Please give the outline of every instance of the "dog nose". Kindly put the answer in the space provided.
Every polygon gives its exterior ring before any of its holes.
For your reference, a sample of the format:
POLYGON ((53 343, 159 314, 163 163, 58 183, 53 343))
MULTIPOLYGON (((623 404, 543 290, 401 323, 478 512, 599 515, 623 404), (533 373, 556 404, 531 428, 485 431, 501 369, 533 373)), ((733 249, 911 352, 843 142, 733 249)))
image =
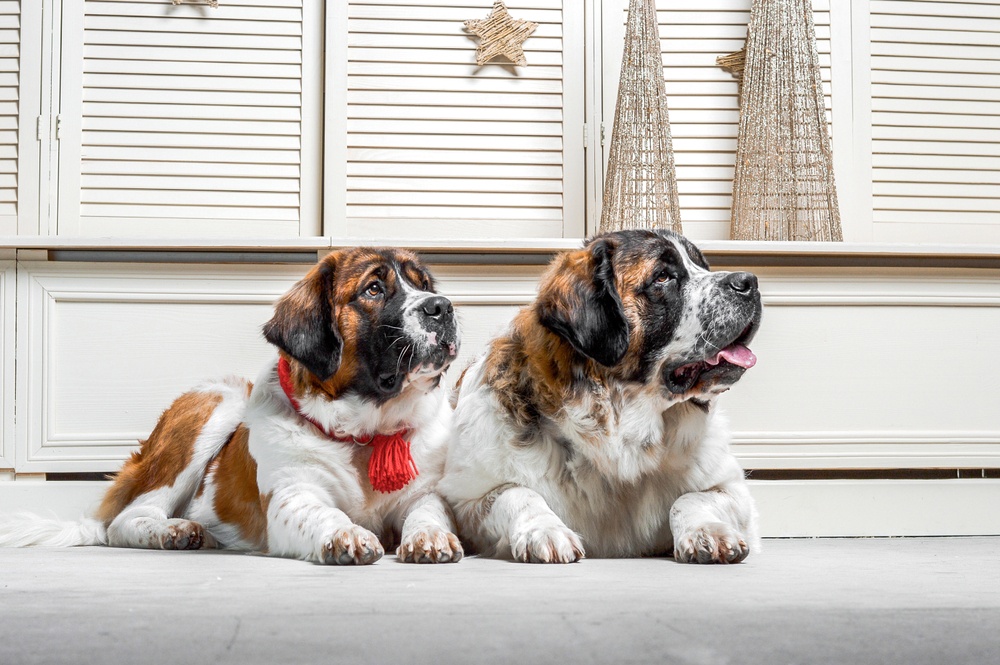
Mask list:
POLYGON ((733 272, 725 280, 726 284, 735 292, 742 295, 747 295, 756 290, 758 286, 757 278, 754 274, 747 272, 733 272))
POLYGON ((431 318, 438 318, 445 314, 450 314, 454 311, 451 301, 442 296, 435 296, 425 300, 421 305, 421 309, 425 315, 431 318))

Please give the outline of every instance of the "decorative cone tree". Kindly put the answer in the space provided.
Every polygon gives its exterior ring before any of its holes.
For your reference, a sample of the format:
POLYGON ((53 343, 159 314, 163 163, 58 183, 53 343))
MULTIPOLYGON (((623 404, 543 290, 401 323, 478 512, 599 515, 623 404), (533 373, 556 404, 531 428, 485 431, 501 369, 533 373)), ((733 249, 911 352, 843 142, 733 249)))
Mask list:
POLYGON ((753 0, 743 63, 729 62, 729 67, 742 65, 741 110, 736 157, 732 212, 732 239, 743 240, 843 240, 833 170, 832 157, 815 34, 811 0, 753 0))
POLYGON ((665 228, 681 232, 681 223, 657 18, 654 0, 630 0, 617 102, 604 190, 600 231, 633 228, 665 228))

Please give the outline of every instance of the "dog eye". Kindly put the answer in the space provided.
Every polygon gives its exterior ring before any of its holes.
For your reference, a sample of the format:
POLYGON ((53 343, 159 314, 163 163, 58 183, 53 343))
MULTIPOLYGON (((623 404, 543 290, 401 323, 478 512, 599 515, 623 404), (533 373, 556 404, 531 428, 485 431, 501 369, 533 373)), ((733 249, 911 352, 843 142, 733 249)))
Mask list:
POLYGON ((657 283, 664 283, 670 281, 671 275, 666 271, 662 271, 656 276, 655 281, 657 283))
POLYGON ((378 282, 374 282, 367 287, 364 293, 368 296, 374 298, 379 296, 383 294, 384 292, 382 285, 378 282))

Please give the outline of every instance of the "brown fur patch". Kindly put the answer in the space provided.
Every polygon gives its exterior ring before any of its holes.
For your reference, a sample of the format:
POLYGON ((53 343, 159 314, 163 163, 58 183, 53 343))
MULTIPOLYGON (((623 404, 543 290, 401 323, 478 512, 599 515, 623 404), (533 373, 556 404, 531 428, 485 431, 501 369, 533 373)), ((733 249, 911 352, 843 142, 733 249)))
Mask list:
POLYGON ((139 496, 159 488, 172 485, 191 460, 193 445, 202 429, 222 399, 222 395, 206 393, 186 393, 177 399, 161 416, 155 428, 146 441, 141 442, 139 451, 133 452, 105 496, 98 511, 98 518, 109 524, 119 513, 139 496))
POLYGON ((521 311, 514 319, 510 333, 493 341, 486 360, 484 379, 518 428, 523 429, 526 440, 531 440, 542 418, 555 418, 565 405, 581 398, 586 393, 603 397, 592 404, 592 416, 599 430, 607 427, 612 416, 606 398, 612 396, 619 380, 636 372, 644 337, 640 325, 639 300, 636 296, 652 267, 652 262, 626 261, 623 269, 616 261, 615 280, 626 317, 631 322, 628 349, 623 359, 613 367, 606 367, 577 353, 571 344, 541 324, 540 313, 547 307, 569 312, 581 306, 578 284, 592 282, 594 268, 591 250, 587 247, 558 255, 539 281, 543 286, 535 303, 521 311))
POLYGON ((525 309, 515 317, 510 334, 497 338, 491 345, 485 366, 484 381, 493 389, 498 400, 519 427, 532 430, 538 427, 543 416, 553 417, 570 396, 573 380, 572 373, 575 353, 569 344, 542 326, 533 310, 525 309))
POLYGON ((249 451, 248 445, 249 431, 244 424, 240 426, 213 462, 210 468, 214 468, 213 482, 215 487, 214 502, 213 506, 215 513, 221 521, 237 526, 244 540, 252 543, 257 550, 266 545, 266 518, 256 480, 257 465, 249 451))

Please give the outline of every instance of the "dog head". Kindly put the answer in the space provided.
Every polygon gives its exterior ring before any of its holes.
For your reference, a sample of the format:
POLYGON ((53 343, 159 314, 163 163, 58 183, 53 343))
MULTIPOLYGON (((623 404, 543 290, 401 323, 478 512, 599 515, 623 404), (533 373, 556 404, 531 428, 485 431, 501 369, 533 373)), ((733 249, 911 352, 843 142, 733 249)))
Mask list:
POLYGON ((591 239, 583 249, 560 255, 543 279, 535 309, 540 323, 568 343, 580 355, 597 363, 621 380, 658 384, 674 398, 711 396, 730 388, 757 360, 747 346, 759 327, 762 309, 756 276, 745 272, 711 272, 703 255, 689 240, 673 232, 636 230, 607 233, 591 239))
POLYGON ((334 252, 323 259, 276 304, 274 317, 263 327, 264 337, 311 374, 315 387, 335 398, 348 392, 382 403, 398 395, 408 386, 414 385, 428 390, 438 385, 441 376, 457 355, 460 341, 453 305, 448 299, 436 293, 433 278, 414 253, 393 249, 353 248, 334 252))

